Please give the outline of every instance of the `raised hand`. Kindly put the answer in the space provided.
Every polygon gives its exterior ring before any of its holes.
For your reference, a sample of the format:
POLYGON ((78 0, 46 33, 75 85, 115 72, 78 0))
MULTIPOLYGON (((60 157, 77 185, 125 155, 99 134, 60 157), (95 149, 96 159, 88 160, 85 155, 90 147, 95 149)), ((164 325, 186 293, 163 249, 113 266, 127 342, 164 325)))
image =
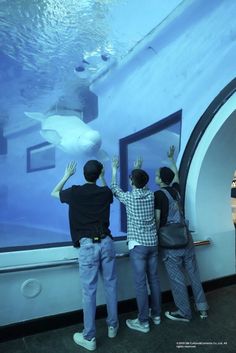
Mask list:
POLYGON ((104 176, 105 174, 105 169, 103 168, 99 176, 99 178, 101 182, 102 186, 107 186, 107 184, 104 176))
POLYGON ((105 169, 103 168, 99 176, 100 180, 102 178, 104 178, 105 173, 105 169))
POLYGON ((139 156, 139 158, 138 156, 134 163, 134 169, 140 169, 142 166, 143 161, 142 157, 139 156))
POLYGON ((117 170, 119 167, 119 160, 117 156, 113 156, 112 161, 112 168, 117 170))
POLYGON ((168 150, 167 155, 169 159, 173 159, 174 157, 175 150, 175 146, 173 144, 171 147, 170 145, 169 152, 168 150))
POLYGON ((70 161, 72 162, 69 162, 66 168, 65 172, 65 176, 69 177, 73 175, 74 173, 75 175, 77 163, 74 161, 70 161))
POLYGON ((172 147, 171 145, 167 154, 168 157, 170 161, 171 168, 175 174, 175 176, 173 180, 173 183, 179 183, 179 177, 178 170, 174 157, 175 150, 175 146, 173 144, 172 147))
POLYGON ((60 198, 59 195, 60 191, 63 189, 64 185, 70 177, 71 176, 76 172, 76 163, 77 162, 73 161, 69 163, 68 164, 65 170, 64 175, 62 178, 54 188, 51 193, 51 197, 52 196, 59 199, 60 198))

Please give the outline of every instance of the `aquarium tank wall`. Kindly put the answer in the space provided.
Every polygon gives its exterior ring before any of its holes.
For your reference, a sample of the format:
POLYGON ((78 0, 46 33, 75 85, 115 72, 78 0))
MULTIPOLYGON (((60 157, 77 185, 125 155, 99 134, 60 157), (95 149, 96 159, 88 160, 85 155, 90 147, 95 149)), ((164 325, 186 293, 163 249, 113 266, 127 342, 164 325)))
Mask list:
MULTIPOLYGON (((117 117, 112 113, 113 101, 109 101, 110 117, 110 124, 105 124, 102 118, 100 96, 93 87, 97 82, 117 69, 137 44, 141 41, 179 5, 182 1, 171 0, 158 6, 160 11, 156 12, 156 1, 152 0, 137 8, 137 1, 74 1, 41 0, 37 2, 22 0, 7 1, 2 0, 0 11, 0 83, 1 87, 0 106, 0 245, 1 251, 5 251, 38 247, 59 246, 71 243, 68 220, 68 208, 50 196, 51 191, 62 176, 68 162, 74 159, 77 163, 77 172, 65 186, 85 183, 82 171, 83 164, 89 159, 98 159, 104 164, 106 180, 109 186, 111 175, 111 159, 114 154, 119 155, 121 162, 121 182, 124 189, 128 189, 126 179, 136 157, 142 156, 144 160, 144 167, 150 175, 149 189, 155 190, 154 177, 156 168, 167 163, 167 151, 170 145, 175 145, 177 157, 180 143, 181 121, 181 110, 165 116, 156 116, 156 124, 153 111, 151 119, 149 111, 136 121, 135 130, 132 134, 126 117, 118 117, 123 127, 122 131, 117 131, 116 125, 117 117), (148 14, 148 21, 142 21, 145 10, 148 14), (131 16, 135 12, 135 19, 131 16)), ((120 204, 115 201, 112 206, 110 227, 114 237, 125 236, 125 230, 122 225, 120 204)), ((140 93, 140 87, 134 84, 132 90, 134 95, 140 93)), ((143 99, 150 101, 149 90, 143 91, 143 99)), ((155 93, 151 99, 154 105, 155 93)), ((109 84, 113 85, 112 79, 109 84)))

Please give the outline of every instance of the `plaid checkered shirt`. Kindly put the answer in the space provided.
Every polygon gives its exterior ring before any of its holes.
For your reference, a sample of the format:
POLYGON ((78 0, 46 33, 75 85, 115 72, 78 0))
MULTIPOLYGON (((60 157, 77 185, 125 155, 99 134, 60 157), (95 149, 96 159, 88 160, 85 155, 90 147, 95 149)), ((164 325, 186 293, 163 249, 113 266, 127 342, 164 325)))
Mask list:
POLYGON ((125 192, 115 183, 111 183, 111 189, 115 197, 122 203, 126 206, 127 220, 127 241, 133 240, 137 241, 140 245, 149 246, 157 246, 157 235, 155 219, 154 210, 154 193, 149 190, 145 188, 139 189, 133 189, 130 193, 129 191, 125 192))

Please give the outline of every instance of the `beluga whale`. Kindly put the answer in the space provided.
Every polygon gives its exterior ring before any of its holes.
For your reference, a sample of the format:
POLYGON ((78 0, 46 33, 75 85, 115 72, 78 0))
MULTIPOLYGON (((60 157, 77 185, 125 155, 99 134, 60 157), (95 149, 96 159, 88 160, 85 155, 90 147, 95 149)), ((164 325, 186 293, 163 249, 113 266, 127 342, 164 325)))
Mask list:
POLYGON ((72 115, 47 115, 37 112, 25 112, 25 115, 30 118, 39 121, 41 124, 41 128, 40 133, 43 139, 57 147, 75 158, 85 157, 95 157, 101 160, 106 160, 108 156, 105 151, 100 149, 102 142, 100 133, 83 122, 82 117, 82 112, 80 116, 72 115))

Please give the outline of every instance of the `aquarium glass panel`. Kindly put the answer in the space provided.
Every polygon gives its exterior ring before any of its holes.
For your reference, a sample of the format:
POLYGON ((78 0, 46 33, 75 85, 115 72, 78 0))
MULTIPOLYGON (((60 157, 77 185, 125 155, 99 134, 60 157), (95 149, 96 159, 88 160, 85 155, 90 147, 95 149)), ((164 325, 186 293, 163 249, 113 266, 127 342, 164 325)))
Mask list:
MULTIPOLYGON (((109 126, 99 119, 101 102, 98 94, 91 89, 92 84, 112 72, 135 51, 136 47, 150 35, 178 6, 183 0, 156 1, 152 0, 138 4, 136 0, 0 0, 0 85, 1 89, 0 106, 0 251, 37 247, 71 244, 68 220, 68 207, 51 196, 51 192, 64 174, 65 168, 69 161, 77 160, 77 172, 66 186, 85 183, 82 171, 83 165, 88 159, 95 158, 102 160, 106 165, 108 183, 111 176, 110 167, 111 152, 119 150, 119 139, 130 134, 129 125, 124 121, 124 129, 104 151, 102 145, 113 136, 111 129, 115 129, 115 121, 109 126)), ((158 157, 145 156, 146 167, 152 172, 152 162, 160 163, 159 154, 153 150, 154 146, 161 143, 165 136, 155 134, 129 145, 127 162, 129 165, 137 152, 153 151, 158 157)), ((111 230, 115 238, 125 234, 120 229, 120 209, 118 203, 114 202, 111 215, 111 230)), ((137 121, 137 131, 150 124, 146 122, 137 121)), ((110 100, 109 108, 112 112, 114 101, 110 100)), ((131 91, 136 94, 136 86, 131 91)), ((164 154, 164 145, 160 151, 164 154)))

